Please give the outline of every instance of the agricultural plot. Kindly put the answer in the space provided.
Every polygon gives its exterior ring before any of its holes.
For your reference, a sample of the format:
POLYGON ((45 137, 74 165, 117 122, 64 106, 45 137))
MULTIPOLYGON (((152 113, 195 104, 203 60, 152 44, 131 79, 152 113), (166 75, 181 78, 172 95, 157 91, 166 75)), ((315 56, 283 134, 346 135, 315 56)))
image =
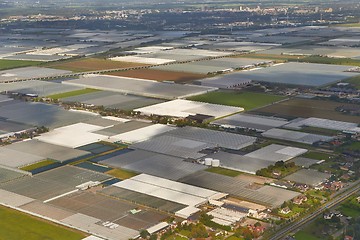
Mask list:
POLYGON ((206 75, 202 74, 190 73, 180 72, 170 71, 151 69, 142 69, 140 70, 136 70, 122 71, 110 73, 110 75, 125 77, 136 78, 153 80, 158 81, 171 81, 179 83, 189 82, 194 80, 201 79, 206 77, 206 75))
POLYGON ((203 95, 195 96, 188 99, 201 102, 206 102, 214 104, 218 104, 232 106, 243 107, 247 111, 252 109, 261 107, 284 99, 283 96, 274 95, 261 93, 243 92, 223 91, 219 91, 215 92, 211 92, 203 95))
MULTIPOLYGON (((0 70, 10 69, 22 67, 33 66, 37 65, 41 62, 33 61, 28 61, 12 60, 0 59, 0 70)), ((0 57, 1 55, 1 47, 0 49, 0 57)))
POLYGON ((144 64, 114 61, 102 59, 92 58, 85 58, 87 59, 82 59, 78 60, 62 62, 58 63, 51 63, 46 66, 52 68, 66 70, 76 72, 83 72, 90 71, 105 70, 112 69, 129 68, 143 66, 144 66, 144 64))
POLYGON ((46 81, 32 80, 30 81, 23 82, 5 83, 0 83, 0 90, 3 91, 7 91, 25 94, 35 94, 39 96, 45 96, 73 91, 78 90, 82 88, 70 86, 58 83, 50 82, 46 81))
POLYGON ((360 49, 358 48, 341 47, 341 46, 337 47, 331 46, 309 45, 304 45, 304 46, 292 48, 281 48, 281 47, 268 50, 262 52, 263 54, 288 55, 308 56, 315 55, 319 55, 337 58, 351 58, 358 59, 360 56, 360 49))
POLYGON ((350 104, 331 101, 319 100, 305 99, 295 98, 290 100, 279 103, 255 110, 256 113, 281 117, 289 118, 300 117, 304 118, 313 117, 329 119, 333 120, 351 122, 356 123, 360 122, 360 117, 356 116, 347 115, 340 112, 336 111, 336 108, 345 105, 345 106, 350 104))
POLYGON ((278 84, 296 85, 313 87, 317 87, 326 85, 340 81, 350 77, 356 76, 357 73, 350 72, 345 72, 353 67, 352 66, 332 65, 319 64, 305 63, 300 63, 290 62, 292 63, 287 63, 275 65, 271 67, 263 68, 251 71, 245 71, 239 73, 239 77, 250 79, 254 81, 278 84))
POLYGON ((0 238, 5 239, 20 239, 37 240, 44 239, 53 240, 60 239, 75 240, 79 240, 83 239, 86 235, 80 232, 68 229, 52 223, 42 220, 33 217, 5 207, 0 207, 0 214, 5 221, 0 221, 0 238))

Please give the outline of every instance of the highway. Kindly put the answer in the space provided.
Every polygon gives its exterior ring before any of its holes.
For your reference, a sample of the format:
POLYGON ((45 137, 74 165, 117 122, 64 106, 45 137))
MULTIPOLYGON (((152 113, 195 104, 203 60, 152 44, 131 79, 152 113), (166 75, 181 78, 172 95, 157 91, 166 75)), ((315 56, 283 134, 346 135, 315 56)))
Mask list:
POLYGON ((360 191, 360 181, 358 180, 350 186, 348 188, 344 189, 340 192, 332 199, 314 212, 291 224, 280 230, 271 237, 268 239, 273 240, 277 240, 285 238, 290 233, 294 232, 299 229, 304 225, 309 222, 313 220, 322 214, 325 210, 333 207, 337 205, 345 200, 352 195, 359 191, 360 191))

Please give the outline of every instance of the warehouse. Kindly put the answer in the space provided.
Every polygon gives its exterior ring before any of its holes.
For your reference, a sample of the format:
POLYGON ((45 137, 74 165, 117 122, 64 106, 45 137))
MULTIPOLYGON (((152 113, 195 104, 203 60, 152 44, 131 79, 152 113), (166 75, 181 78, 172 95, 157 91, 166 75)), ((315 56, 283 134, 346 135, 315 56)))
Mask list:
POLYGON ((302 169, 290 175, 285 177, 285 179, 292 182, 306 184, 311 186, 315 186, 320 184, 324 182, 328 179, 330 178, 331 174, 319 172, 319 171, 311 169, 302 169))
POLYGON ((124 133, 116 135, 110 137, 107 141, 116 142, 121 142, 129 144, 131 144, 147 140, 160 134, 165 133, 174 129, 176 128, 168 126, 167 125, 159 124, 155 124, 149 126, 138 129, 124 133))
POLYGON ((221 167, 235 170, 248 173, 251 174, 256 174, 257 171, 261 169, 266 168, 271 165, 273 165, 273 162, 271 161, 260 159, 253 158, 240 155, 221 151, 218 152, 213 154, 208 155, 207 158, 209 158, 216 159, 220 161, 220 165, 221 167))
POLYGON ((89 124, 81 123, 76 123, 78 124, 69 125, 61 128, 57 128, 36 138, 37 139, 44 142, 57 145, 66 147, 75 148, 92 143, 107 139, 107 136, 94 133, 93 132, 105 128, 98 126, 89 124))
POLYGON ((212 122, 212 124, 220 126, 224 128, 243 128, 254 129, 258 131, 266 131, 273 128, 278 127, 280 127, 288 123, 287 119, 271 117, 255 115, 247 114, 234 114, 236 115, 229 116, 212 122))
POLYGON ((226 131, 219 131, 207 129, 192 127, 186 126, 188 127, 178 128, 173 131, 168 132, 167 135, 189 139, 196 141, 203 141, 207 143, 215 145, 215 146, 225 148, 237 150, 244 148, 253 144, 257 138, 244 135, 225 132, 226 131))
POLYGON ((149 80, 140 79, 124 77, 120 77, 105 75, 87 75, 87 76, 77 79, 67 81, 63 81, 63 84, 73 85, 73 86, 94 88, 96 89, 108 91, 119 92, 125 94, 130 94, 142 96, 149 97, 164 99, 186 98, 191 96, 203 94, 212 91, 216 90, 216 88, 205 87, 201 86, 189 85, 184 85, 168 83, 163 83, 155 81, 149 80))
POLYGON ((61 93, 73 91, 82 89, 83 88, 71 86, 58 83, 46 81, 32 80, 23 82, 5 83, 0 83, 0 90, 3 91, 7 91, 15 93, 28 94, 35 94, 39 96, 47 96, 49 95, 61 93))
POLYGON ((328 142, 334 139, 333 137, 326 136, 322 135, 306 133, 302 132, 281 129, 274 128, 262 133, 262 136, 269 138, 284 140, 295 142, 297 142, 311 145, 317 142, 324 141, 324 142, 328 142))
POLYGON ((188 100, 180 99, 170 101, 150 106, 136 109, 134 111, 140 112, 144 115, 172 116, 176 117, 183 118, 187 117, 191 115, 200 114, 209 116, 213 116, 214 118, 218 118, 223 116, 230 115, 236 113, 241 112, 245 109, 239 107, 235 107, 208 103, 198 102, 188 100))
POLYGON ((67 74, 71 73, 70 71, 53 69, 48 68, 32 67, 26 67, 24 68, 19 68, 10 70, 6 70, 0 71, 0 82, 5 82, 22 79, 41 78, 49 77, 59 75, 67 74))
POLYGON ((352 77, 358 75, 358 73, 350 72, 345 72, 352 68, 352 66, 332 65, 323 64, 303 63, 290 62, 290 63, 279 64, 264 68, 260 68, 256 70, 248 71, 244 71, 239 73, 239 77, 244 78, 250 79, 254 81, 278 84, 297 85, 307 86, 312 87, 317 87, 337 82, 347 78, 352 77))
POLYGON ((126 180, 114 184, 113 186, 126 189, 137 192, 182 204, 191 208, 186 209, 192 211, 179 212, 183 214, 186 213, 187 217, 201 210, 195 207, 207 203, 209 199, 219 200, 227 195, 219 192, 210 190, 181 183, 156 177, 146 174, 142 174, 126 180))
POLYGON ((334 130, 341 131, 349 131, 360 132, 360 130, 357 123, 352 123, 348 122, 338 121, 326 119, 311 117, 312 118, 303 119, 299 118, 290 123, 285 126, 286 128, 298 130, 302 128, 304 126, 321 128, 334 130))
POLYGON ((247 154, 244 156, 257 159, 261 159, 274 162, 274 163, 278 161, 287 161, 293 158, 301 155, 307 152, 309 150, 300 148, 285 146, 276 144, 272 144, 267 146, 253 152, 247 154))

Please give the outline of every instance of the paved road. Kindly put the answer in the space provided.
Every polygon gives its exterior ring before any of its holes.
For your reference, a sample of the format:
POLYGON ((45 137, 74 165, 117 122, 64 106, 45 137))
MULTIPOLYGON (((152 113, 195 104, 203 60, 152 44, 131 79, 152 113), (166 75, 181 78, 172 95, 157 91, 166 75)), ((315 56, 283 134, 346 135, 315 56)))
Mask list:
POLYGON ((335 196, 335 197, 320 208, 314 212, 295 222, 281 230, 271 237, 270 240, 277 240, 282 239, 288 235, 289 233, 294 232, 300 228, 300 227, 313 220, 322 214, 326 209, 331 208, 337 205, 342 202, 355 193, 359 191, 360 191, 360 180, 358 180, 350 186, 348 188, 344 189, 335 196))

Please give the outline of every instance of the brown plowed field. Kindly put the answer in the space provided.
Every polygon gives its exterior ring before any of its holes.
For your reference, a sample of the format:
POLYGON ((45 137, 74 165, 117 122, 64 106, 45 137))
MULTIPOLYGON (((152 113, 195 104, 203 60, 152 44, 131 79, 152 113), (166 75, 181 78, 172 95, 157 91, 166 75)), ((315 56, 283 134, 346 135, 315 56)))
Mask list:
POLYGON ((293 98, 293 99, 268 106, 255 110, 254 113, 277 116, 280 117, 301 117, 303 118, 314 117, 332 119, 330 120, 344 121, 358 123, 360 122, 360 116, 353 116, 342 113, 336 110, 337 107, 345 105, 352 105, 350 104, 332 101, 321 100, 307 99, 293 98))
POLYGON ((62 62, 52 63, 45 65, 47 67, 77 72, 91 71, 104 70, 110 69, 125 68, 143 66, 147 66, 147 64, 135 63, 116 61, 107 60, 103 59, 92 58, 88 58, 86 59, 82 59, 71 61, 66 61, 62 62))
POLYGON ((188 73, 182 72, 178 72, 166 71, 150 69, 141 69, 137 70, 133 70, 116 72, 110 73, 112 75, 126 77, 137 78, 153 80, 160 81, 172 81, 181 83, 182 82, 188 82, 194 80, 195 80, 207 77, 205 76, 207 75, 188 73))

